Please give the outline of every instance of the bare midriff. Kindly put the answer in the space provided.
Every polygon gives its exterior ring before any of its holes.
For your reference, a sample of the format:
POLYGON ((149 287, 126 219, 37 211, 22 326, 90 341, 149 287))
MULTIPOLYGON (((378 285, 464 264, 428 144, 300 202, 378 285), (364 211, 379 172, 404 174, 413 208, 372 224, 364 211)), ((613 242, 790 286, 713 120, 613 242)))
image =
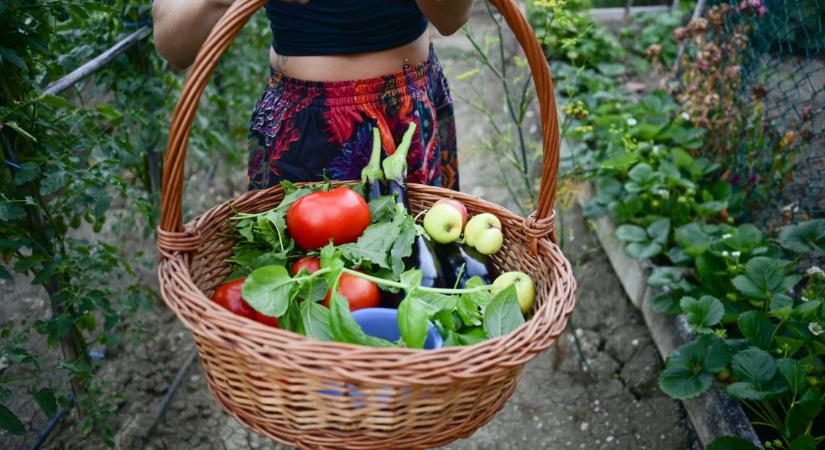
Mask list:
POLYGON ((407 66, 414 66, 427 60, 429 53, 429 36, 426 30, 422 35, 412 42, 396 48, 372 52, 342 55, 316 56, 286 56, 278 55, 271 47, 270 52, 270 65, 276 70, 290 77, 304 80, 321 81, 342 81, 369 78, 401 72, 407 66))

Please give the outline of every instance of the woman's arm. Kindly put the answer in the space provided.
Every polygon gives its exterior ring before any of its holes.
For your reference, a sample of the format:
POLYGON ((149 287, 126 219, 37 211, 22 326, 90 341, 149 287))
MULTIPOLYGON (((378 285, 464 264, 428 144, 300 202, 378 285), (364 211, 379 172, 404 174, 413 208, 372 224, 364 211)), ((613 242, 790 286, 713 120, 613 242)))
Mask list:
POLYGON ((447 36, 456 32, 468 21, 473 0, 415 0, 423 13, 442 35, 447 36))
POLYGON ((206 39, 210 31, 234 0, 153 0, 154 38, 157 51, 176 69, 184 69, 190 66, 194 60, 201 46, 206 39))

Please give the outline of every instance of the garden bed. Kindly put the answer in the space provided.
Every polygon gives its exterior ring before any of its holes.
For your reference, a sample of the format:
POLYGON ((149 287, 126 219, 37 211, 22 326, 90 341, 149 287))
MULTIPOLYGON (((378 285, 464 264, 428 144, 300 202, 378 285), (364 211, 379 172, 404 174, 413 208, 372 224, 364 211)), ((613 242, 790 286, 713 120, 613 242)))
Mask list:
MULTIPOLYGON (((654 312, 651 308, 651 300, 662 289, 649 286, 647 280, 652 271, 653 264, 632 258, 624 251, 622 242, 614 237, 617 226, 613 220, 606 215, 595 220, 596 227, 594 231, 615 272, 631 302, 641 313, 663 360, 675 349, 689 342, 693 336, 683 316, 668 316, 654 312)), ((682 402, 701 441, 706 446, 718 438, 725 436, 737 436, 750 442, 762 449, 761 443, 747 416, 738 403, 715 385, 706 392, 697 398, 682 402)), ((591 183, 587 183, 578 200, 582 206, 596 194, 591 183)))

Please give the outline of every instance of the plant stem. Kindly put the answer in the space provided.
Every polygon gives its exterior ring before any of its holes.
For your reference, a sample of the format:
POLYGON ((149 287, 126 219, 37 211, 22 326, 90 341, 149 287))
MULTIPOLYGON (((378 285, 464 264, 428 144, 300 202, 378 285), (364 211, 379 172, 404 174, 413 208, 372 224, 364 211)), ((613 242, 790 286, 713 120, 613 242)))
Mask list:
MULTIPOLYGON (((416 286, 406 283, 399 282, 369 275, 352 269, 343 268, 342 272, 360 278, 382 285, 408 290, 414 289, 421 292, 425 292, 452 295, 456 294, 473 293, 491 290, 495 287, 491 285, 486 285, 473 288, 454 289, 446 288, 435 288, 420 286, 416 286)), ((300 282, 320 276, 330 272, 331 268, 323 268, 307 275, 292 277, 293 282, 300 282)))
MULTIPOLYGON (((442 288, 435 288, 420 286, 415 286, 408 284, 385 279, 369 275, 355 270, 344 268, 343 272, 378 284, 407 290, 414 289, 423 292, 446 294, 459 294, 481 292, 494 289, 492 285, 488 285, 471 288, 458 289, 442 288)), ((313 273, 313 275, 317 273, 329 269, 322 269, 313 273)))
POLYGON ((63 367, 60 366, 54 366, 49 368, 33 371, 25 375, 21 375, 2 378, 0 378, 0 384, 4 384, 16 381, 27 380, 35 377, 42 374, 51 372, 59 370, 63 367))

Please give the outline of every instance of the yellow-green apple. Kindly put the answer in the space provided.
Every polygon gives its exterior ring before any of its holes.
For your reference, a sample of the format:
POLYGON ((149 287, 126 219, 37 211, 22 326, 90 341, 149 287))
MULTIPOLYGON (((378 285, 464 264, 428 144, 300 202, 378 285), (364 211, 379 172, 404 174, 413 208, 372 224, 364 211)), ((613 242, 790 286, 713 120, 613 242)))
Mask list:
POLYGON ((491 255, 499 251, 503 245, 504 239, 500 220, 494 215, 490 213, 483 213, 474 216, 468 221, 464 231, 464 242, 468 245, 475 248, 478 252, 487 255, 491 255))
POLYGON ((457 209, 461 213, 462 217, 462 225, 461 223, 462 228, 465 226, 468 220, 468 212, 465 206, 460 202, 454 199, 450 198, 443 198, 436 201, 434 205, 442 204, 446 204, 451 206, 457 209))
POLYGON ((461 212, 452 205, 445 203, 435 203, 424 216, 423 225, 425 230, 430 237, 438 243, 444 244, 456 241, 461 235, 463 224, 463 220, 461 212))
POLYGON ((501 274, 497 277, 492 284, 494 294, 511 285, 515 285, 517 295, 517 299, 521 309, 522 313, 527 314, 531 309, 535 299, 535 289, 533 281, 530 276, 525 273, 517 271, 512 271, 501 274))

